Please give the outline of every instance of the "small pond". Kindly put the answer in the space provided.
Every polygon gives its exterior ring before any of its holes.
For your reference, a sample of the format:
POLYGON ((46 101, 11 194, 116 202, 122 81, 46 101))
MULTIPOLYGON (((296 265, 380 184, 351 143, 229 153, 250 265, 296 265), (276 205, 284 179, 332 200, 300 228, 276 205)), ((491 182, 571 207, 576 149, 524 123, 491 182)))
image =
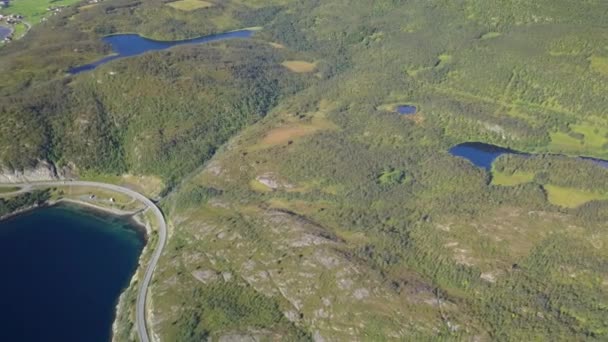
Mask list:
POLYGON ((4 40, 7 37, 11 35, 12 31, 12 29, 8 27, 0 25, 0 40, 4 40))
POLYGON ((400 105, 396 107, 397 114, 398 113, 402 115, 412 115, 417 113, 417 107, 412 105, 400 105))
POLYGON ((466 142, 453 147, 448 151, 451 155, 464 158, 468 160, 476 166, 488 170, 490 170, 494 161, 503 154, 522 154, 516 151, 488 144, 476 142, 466 142))

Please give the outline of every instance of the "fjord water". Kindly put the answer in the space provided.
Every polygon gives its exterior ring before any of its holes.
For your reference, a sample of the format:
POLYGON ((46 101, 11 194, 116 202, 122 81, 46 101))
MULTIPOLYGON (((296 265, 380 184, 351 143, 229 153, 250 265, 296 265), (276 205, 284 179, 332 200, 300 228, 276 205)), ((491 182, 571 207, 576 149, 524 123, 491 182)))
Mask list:
POLYGON ((136 56, 147 52, 168 49, 175 46, 197 44, 205 43, 222 40, 240 38, 248 38, 252 36, 255 31, 249 30, 239 30, 225 33, 201 37, 187 40, 173 41, 158 41, 142 37, 137 34, 121 34, 108 36, 103 39, 106 43, 111 45, 114 54, 99 60, 93 63, 73 68, 70 71, 71 74, 76 74, 94 69, 99 66, 114 60, 121 58, 136 56))
POLYGON ((55 206, 35 210, 0 222, 0 264, 2 272, 0 283, 0 341, 64 341, 108 342, 111 338, 111 329, 117 302, 121 292, 125 289, 136 267, 144 242, 132 223, 122 218, 104 216, 66 206, 55 206))

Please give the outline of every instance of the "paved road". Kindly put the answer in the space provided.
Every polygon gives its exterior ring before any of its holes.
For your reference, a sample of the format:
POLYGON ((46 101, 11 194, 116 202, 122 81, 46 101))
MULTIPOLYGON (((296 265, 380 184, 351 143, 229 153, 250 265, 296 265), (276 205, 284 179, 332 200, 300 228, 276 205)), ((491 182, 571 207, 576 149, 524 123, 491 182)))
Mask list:
POLYGON ((138 292, 136 304, 136 321, 138 333, 141 342, 149 342, 150 340, 146 326, 146 313, 145 306, 148 288, 154 271, 166 242, 167 234, 167 229, 165 220, 163 215, 159 208, 149 199, 143 195, 137 192, 127 188, 111 184, 97 182, 81 181, 51 181, 47 182, 24 183, 8 184, 0 184, 0 187, 13 187, 17 186, 25 188, 20 191, 28 191, 35 187, 75 186, 92 187, 100 188, 115 191, 129 196, 143 203, 147 208, 153 212, 158 224, 158 241, 148 265, 145 271, 143 282, 141 282, 138 292))

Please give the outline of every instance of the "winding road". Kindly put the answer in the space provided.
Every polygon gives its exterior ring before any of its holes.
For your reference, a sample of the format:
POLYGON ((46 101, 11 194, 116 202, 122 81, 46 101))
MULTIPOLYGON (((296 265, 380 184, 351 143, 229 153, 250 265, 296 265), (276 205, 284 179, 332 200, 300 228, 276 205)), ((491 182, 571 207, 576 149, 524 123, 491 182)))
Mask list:
POLYGON ((158 241, 155 249, 145 271, 144 278, 139 287, 136 303, 136 321, 138 333, 141 342, 149 342, 150 340, 146 325, 146 306, 147 291, 151 281, 153 274, 166 242, 167 236, 167 226, 163 215, 159 208, 149 199, 145 196, 137 192, 127 188, 112 184, 87 181, 49 181, 45 182, 21 183, 12 183, 0 184, 0 187, 19 187, 23 188, 15 193, 31 191, 35 187, 51 187, 62 186, 91 187, 109 190, 121 193, 141 202, 150 210, 152 210, 158 223, 158 241))

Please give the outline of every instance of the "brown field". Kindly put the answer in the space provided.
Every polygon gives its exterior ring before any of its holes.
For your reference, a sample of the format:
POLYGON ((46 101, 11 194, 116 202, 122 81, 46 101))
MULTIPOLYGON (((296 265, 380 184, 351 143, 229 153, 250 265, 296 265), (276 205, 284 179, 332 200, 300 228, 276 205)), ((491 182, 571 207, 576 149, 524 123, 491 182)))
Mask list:
POLYGON ((95 7, 99 5, 98 3, 92 3, 94 4, 89 4, 81 6, 78 8, 84 10, 89 9, 95 7))
POLYGON ((423 116, 419 115, 421 114, 419 113, 416 114, 407 116, 405 118, 413 121, 418 124, 422 124, 424 121, 425 120, 423 116))
POLYGON ((310 122, 304 123, 296 122, 287 124, 284 126, 275 128, 268 131, 261 141, 254 149, 260 147, 262 148, 286 144, 296 139, 310 135, 322 130, 335 129, 337 128, 335 124, 329 120, 325 118, 325 112, 321 111, 316 113, 315 113, 310 122))
POLYGON ((316 63, 312 63, 304 61, 286 61, 282 63, 282 65, 291 71, 297 73, 308 73, 313 72, 316 68, 316 63))
POLYGON ((319 129, 313 126, 307 125, 300 125, 302 126, 287 127, 283 127, 274 129, 269 132, 262 140, 262 144, 269 145, 278 145, 286 143, 290 140, 296 138, 305 136, 313 133, 319 129))
POLYGON ((275 48, 280 49, 286 48, 285 47, 285 46, 281 44, 273 42, 271 42, 268 44, 275 48))

